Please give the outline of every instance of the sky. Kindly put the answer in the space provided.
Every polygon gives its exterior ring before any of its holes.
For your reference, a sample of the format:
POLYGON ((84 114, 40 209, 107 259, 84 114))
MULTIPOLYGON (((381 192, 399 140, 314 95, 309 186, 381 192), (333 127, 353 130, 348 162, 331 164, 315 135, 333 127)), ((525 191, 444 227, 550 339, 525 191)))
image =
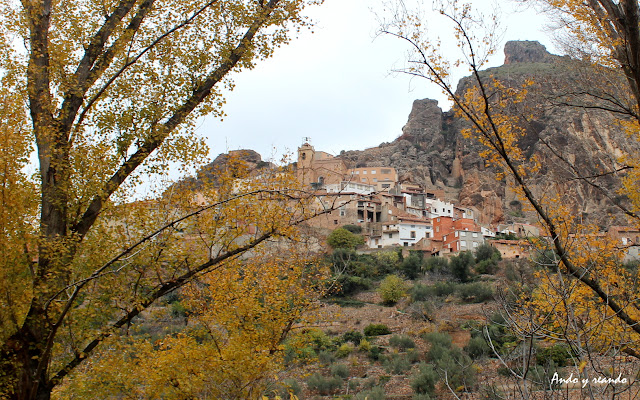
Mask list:
MULTIPOLYGON (((382 0, 326 0, 322 6, 310 8, 306 13, 316 22, 312 32, 304 32, 290 44, 277 50, 272 58, 258 63, 255 69, 242 72, 234 77, 236 88, 226 95, 225 117, 222 121, 208 116, 199 124, 198 133, 207 138, 212 160, 220 153, 230 150, 251 149, 260 153, 264 159, 278 159, 283 154, 293 154, 306 136, 316 149, 336 155, 342 150, 357 150, 376 146, 383 142, 391 142, 400 135, 415 99, 430 98, 439 100, 441 108, 448 109, 446 99, 436 87, 423 80, 392 72, 394 68, 402 67, 406 58, 407 47, 401 40, 390 36, 376 36, 382 0)), ((492 58, 490 66, 501 66, 504 58, 502 47, 507 40, 539 40, 551 53, 557 53, 546 30, 546 19, 531 9, 524 9, 514 2, 502 1, 499 4, 503 34, 499 52, 492 58)), ((430 36, 439 37, 445 42, 449 38, 445 27, 437 25, 430 28, 430 36)), ((488 0, 473 0, 471 5, 487 12, 497 6, 488 0)), ((444 52, 456 57, 456 51, 453 46, 444 52)), ((429 17, 431 23, 437 19, 429 17)))

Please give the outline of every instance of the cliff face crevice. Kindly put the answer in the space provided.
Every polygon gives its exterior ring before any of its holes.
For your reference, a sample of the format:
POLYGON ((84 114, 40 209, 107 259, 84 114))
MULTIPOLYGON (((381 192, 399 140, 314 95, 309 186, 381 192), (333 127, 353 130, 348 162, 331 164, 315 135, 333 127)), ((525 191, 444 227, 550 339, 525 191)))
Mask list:
MULTIPOLYGON (((615 168, 621 155, 634 153, 640 150, 640 144, 620 129, 612 114, 584 102, 584 93, 593 93, 592 99, 600 98, 598 91, 616 93, 611 87, 600 87, 600 81, 609 85, 617 79, 614 75, 598 81, 597 74, 603 73, 570 58, 551 55, 539 42, 508 42, 505 47, 505 65, 481 72, 483 79, 496 79, 506 86, 521 87, 526 80, 534 80, 522 110, 514 110, 515 114, 530 115, 524 126, 526 133, 518 143, 527 158, 536 157, 542 165, 533 185, 536 192, 543 193, 552 185, 556 189, 566 184, 568 201, 572 201, 574 212, 601 225, 625 222, 623 217, 602 192, 587 184, 573 185, 576 173, 595 174, 615 168)), ((401 136, 393 142, 362 151, 347 151, 340 156, 354 166, 394 166, 402 178, 422 185, 429 189, 444 189, 448 199, 478 209, 481 223, 492 224, 534 216, 523 211, 507 180, 497 181, 494 168, 486 166, 479 154, 483 147, 476 140, 462 138, 461 131, 469 125, 451 111, 443 112, 435 100, 423 99, 414 102, 401 136)), ((605 176, 597 183, 615 193, 620 186, 620 180, 613 176, 605 176)), ((460 96, 476 82, 470 77, 459 80, 456 93, 460 96)))

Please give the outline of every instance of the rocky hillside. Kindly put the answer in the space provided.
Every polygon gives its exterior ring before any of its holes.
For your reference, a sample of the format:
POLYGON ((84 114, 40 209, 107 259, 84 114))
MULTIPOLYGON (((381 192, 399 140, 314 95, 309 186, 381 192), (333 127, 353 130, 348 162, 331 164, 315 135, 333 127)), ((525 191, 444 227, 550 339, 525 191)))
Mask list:
MULTIPOLYGON (((615 107, 624 106, 624 99, 602 99, 601 93, 608 93, 602 85, 615 86, 617 77, 603 74, 580 62, 551 54, 538 42, 518 41, 505 44, 505 65, 483 71, 483 77, 492 76, 506 85, 520 87, 527 78, 536 82, 529 90, 530 94, 524 105, 527 113, 536 116, 528 122, 527 133, 520 143, 527 156, 536 155, 543 162, 537 189, 543 191, 551 181, 561 185, 571 181, 569 165, 557 158, 558 153, 580 171, 587 174, 613 164, 621 155, 638 151, 640 144, 618 129, 611 114, 598 108, 619 102, 615 107), (585 100, 584 92, 592 93, 585 100)), ((483 159, 478 155, 481 145, 472 139, 464 139, 460 133, 467 123, 456 117, 452 111, 443 112, 436 100, 424 99, 415 101, 402 135, 392 142, 362 151, 345 151, 341 156, 357 167, 390 165, 397 169, 402 179, 414 181, 427 187, 445 189, 450 199, 480 209, 480 223, 494 223, 525 218, 520 205, 505 181, 497 183, 494 171, 486 167, 483 159)), ((586 183, 575 187, 573 194, 575 211, 604 226, 614 223, 624 223, 624 218, 603 194, 586 183)), ((458 83, 457 93, 461 94, 475 82, 468 76, 458 83)), ((600 183, 615 191, 620 182, 610 176, 600 183)))

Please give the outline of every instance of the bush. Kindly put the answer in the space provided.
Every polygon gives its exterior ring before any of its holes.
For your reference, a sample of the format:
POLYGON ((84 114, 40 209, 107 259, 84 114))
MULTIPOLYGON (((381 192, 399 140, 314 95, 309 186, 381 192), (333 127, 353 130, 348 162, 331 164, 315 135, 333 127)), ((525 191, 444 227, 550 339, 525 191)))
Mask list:
POLYGON ((343 274, 338 277, 336 284, 336 290, 332 293, 338 296, 347 296, 363 291, 369 290, 374 285, 370 279, 360 277, 343 274))
POLYGON ((380 284, 378 291, 382 298, 384 304, 390 305, 394 304, 398 301, 405 295, 406 291, 405 284, 398 276, 394 275, 388 275, 380 284))
POLYGON ((345 342, 350 342, 356 345, 360 344, 361 340, 364 338, 363 334, 359 332, 354 330, 352 330, 345 332, 342 336, 342 340, 345 342))
POLYGON ((344 225, 342 228, 354 234, 361 234, 362 232, 362 227, 358 225, 348 224, 349 225, 344 225))
POLYGON ((457 285, 455 283, 449 282, 437 282, 432 286, 434 294, 439 297, 444 297, 454 293, 456 289, 457 285))
POLYGON ((431 346, 427 354, 427 358, 437 371, 443 371, 443 376, 446 374, 448 380, 449 386, 457 390, 458 388, 471 389, 475 384, 475 378, 476 372, 472 364, 470 357, 462 352, 459 348, 452 346, 451 338, 448 334, 438 333, 431 333, 423 335, 425 339, 430 342, 431 346))
POLYGON ((488 243, 483 243, 476 248, 475 253, 475 262, 478 263, 489 260, 493 260, 497 261, 501 259, 501 255, 499 251, 488 243))
POLYGON ((409 279, 412 280, 416 279, 422 272, 422 264, 423 260, 419 255, 415 254, 411 254, 410 256, 404 259, 400 266, 400 268, 405 276, 409 279))
POLYGON ((301 386, 296 380, 292 379, 285 379, 283 382, 279 383, 274 391, 276 395, 280 396, 283 399, 289 399, 291 394, 298 396, 301 394, 302 390, 301 386))
POLYGON ((358 348, 360 351, 364 351, 367 352, 371 349, 371 345, 370 342, 365 339, 362 339, 359 344, 358 348))
POLYGON ((405 335, 393 335, 389 340, 389 344, 393 347, 397 348, 401 351, 404 351, 410 348, 415 348, 415 344, 413 340, 409 336, 405 335))
POLYGON ((460 253, 456 256, 450 257, 450 267, 453 277, 462 282, 467 282, 470 278, 470 268, 475 264, 474 258, 471 252, 466 251, 460 253))
POLYGON ((334 249, 354 249, 358 246, 364 244, 364 238, 361 236, 353 233, 343 228, 337 228, 331 232, 327 238, 327 243, 334 249))
POLYGON ((325 377, 318 373, 316 373, 307 378, 307 384, 310 390, 316 391, 321 395, 328 395, 334 393, 342 384, 342 380, 338 378, 334 377, 325 377))
POLYGON ((422 335, 423 339, 428 342, 432 345, 438 345, 446 347, 451 347, 452 339, 450 335, 446 333, 438 332, 431 332, 422 335))
POLYGON ((325 351, 320 351, 317 355, 318 360, 321 364, 328 365, 332 364, 336 359, 332 352, 331 352, 324 350, 325 351))
POLYGON ((371 324, 364 328, 364 334, 367 336, 375 336, 386 335, 391 333, 390 329, 385 325, 383 324, 371 324))
POLYGON ((555 344, 555 345, 548 347, 542 349, 537 352, 536 357, 536 363, 539 365, 549 365, 552 363, 559 367, 564 367, 572 362, 572 357, 570 349, 566 346, 561 344, 555 344))
POLYGON ((350 344, 346 343, 344 343, 337 349, 335 355, 339 358, 345 358, 350 355, 354 348, 350 344))
POLYGON ((435 316, 435 309, 433 303, 429 301, 419 301, 411 304, 405 311, 409 313, 412 318, 423 321, 433 321, 435 316))
POLYGON ((338 377, 344 379, 345 379, 350 376, 349 375, 349 369, 347 365, 343 364, 333 364, 330 369, 331 373, 334 377, 338 377))
POLYGON ((487 284, 482 282, 476 282, 467 284, 459 285, 457 289, 458 294, 463 301, 469 303, 479 303, 490 300, 493 300, 493 291, 491 287, 487 284))
POLYGON ((449 260, 444 257, 430 257, 426 259, 425 266, 425 270, 429 272, 442 273, 449 272, 449 260))
POLYGON ((433 395, 435 392, 435 386, 439 379, 438 373, 434 370, 432 365, 424 363, 420 363, 418 372, 414 373, 411 380, 411 386, 414 391, 418 394, 424 394, 433 395))
POLYGON ((379 386, 376 386, 368 390, 359 393, 352 399, 357 400, 385 400, 386 398, 385 392, 383 388, 379 386))
POLYGON ((411 364, 405 355, 395 354, 391 354, 385 361, 384 365, 387 372, 391 374, 400 375, 404 373, 411 368, 411 364))
POLYGON ((491 354, 491 350, 489 346, 486 342, 482 337, 472 337, 464 348, 464 350, 472 359, 476 359, 481 358, 487 356, 491 354))
POLYGON ((409 294, 413 302, 426 300, 434 295, 433 289, 429 286, 418 283, 412 286, 409 291, 409 294))
POLYGON ((475 265, 475 272, 478 274, 494 274, 496 273, 498 268, 498 264, 496 260, 492 259, 487 259, 489 260, 483 260, 479 262, 475 265))
POLYGON ((375 361, 379 360, 384 351, 384 349, 378 346, 371 346, 368 352, 368 356, 371 360, 375 361))
POLYGON ((378 252, 373 255, 376 263, 377 269, 377 273, 380 275, 385 275, 393 271, 397 270, 400 262, 400 259, 397 252, 393 251, 385 251, 381 252, 378 252))

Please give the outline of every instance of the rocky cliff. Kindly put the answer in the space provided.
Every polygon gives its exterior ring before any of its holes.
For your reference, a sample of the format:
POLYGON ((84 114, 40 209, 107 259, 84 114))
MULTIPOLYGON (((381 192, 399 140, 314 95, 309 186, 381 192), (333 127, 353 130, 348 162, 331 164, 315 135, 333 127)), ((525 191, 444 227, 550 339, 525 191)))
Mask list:
MULTIPOLYGON (((491 76, 510 86, 519 87, 528 78, 535 82, 524 105, 534 118, 527 121, 527 133, 518 143, 528 157, 536 156, 542 161, 542 168, 536 190, 543 191, 549 182, 559 185, 571 181, 571 167, 588 174, 614 164, 617 157, 640 149, 638 143, 616 127, 611 113, 602 110, 601 103, 581 103, 577 93, 592 92, 591 100, 598 98, 596 87, 606 79, 593 79, 603 71, 595 71, 581 62, 550 54, 539 42, 508 42, 505 47, 505 62, 503 66, 483 71, 484 78, 491 76)), ((422 184, 427 188, 445 189, 449 198, 467 206, 475 206, 480 212, 480 222, 490 224, 534 217, 522 212, 522 206, 505 181, 498 182, 495 177, 495 171, 485 166, 485 162, 479 155, 482 146, 473 139, 464 139, 460 133, 467 123, 454 116, 453 112, 443 112, 435 100, 426 99, 415 101, 401 135, 395 141, 362 151, 347 151, 340 156, 357 167, 390 165, 397 169, 402 179, 422 184)), ((604 226, 614 223, 625 223, 622 215, 600 191, 585 183, 573 188, 574 211, 604 226)), ((608 175, 599 182, 614 192, 620 182, 608 175)), ((457 94, 461 94, 475 82, 469 76, 458 83, 457 94)), ((616 77, 608 76, 606 82, 615 81, 616 77)))

